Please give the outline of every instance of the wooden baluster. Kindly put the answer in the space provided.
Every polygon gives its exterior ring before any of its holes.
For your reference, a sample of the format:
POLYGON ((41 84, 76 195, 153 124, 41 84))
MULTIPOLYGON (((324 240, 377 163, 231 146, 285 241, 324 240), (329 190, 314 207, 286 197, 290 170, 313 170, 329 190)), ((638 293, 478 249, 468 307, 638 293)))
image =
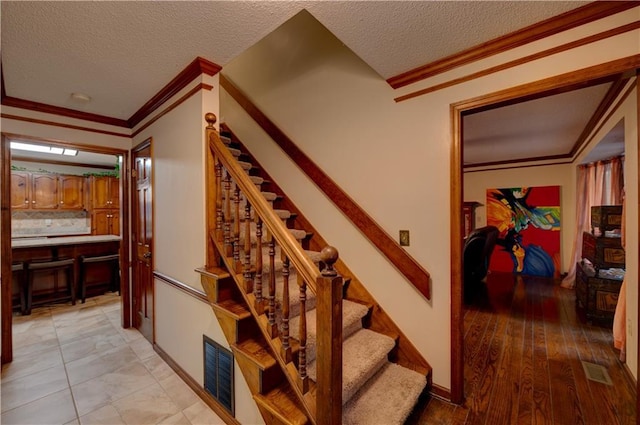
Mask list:
POLYGON ((342 410, 342 292, 343 281, 334 268, 334 265, 338 258, 338 252, 334 247, 328 246, 321 251, 321 260, 326 266, 317 280, 317 304, 316 308, 317 350, 317 418, 317 423, 328 424, 341 424, 342 410))
POLYGON ((277 327, 275 321, 275 310, 276 306, 275 299, 275 293, 276 289, 275 280, 275 240, 272 234, 269 237, 269 289, 268 300, 269 304, 268 321, 268 329, 269 335, 274 339, 277 335, 277 327))
POLYGON ((289 267, 289 259, 285 255, 283 259, 283 266, 282 270, 283 282, 282 309, 282 356, 285 362, 287 363, 291 362, 291 350, 289 338, 290 337, 289 326, 290 303, 289 288, 289 276, 290 272, 289 267))
POLYGON ((299 338, 300 344, 298 356, 298 366, 299 378, 298 385, 303 394, 307 393, 309 389, 309 379, 306 368, 306 350, 307 336, 306 313, 306 282, 302 279, 299 283, 300 318, 299 325, 299 338))
POLYGON ((222 182, 222 165, 216 157, 215 162, 215 176, 216 198, 215 202, 216 210, 216 218, 215 237, 218 242, 223 241, 224 236, 223 233, 223 213, 222 182))
POLYGON ((233 243, 233 254, 235 273, 241 273, 240 248, 240 223, 241 219, 239 206, 240 202, 240 190, 236 183, 235 185, 234 196, 234 214, 233 243))
POLYGON ((247 294, 253 292, 253 285, 251 269, 251 206, 248 200, 246 200, 245 207, 245 212, 244 216, 245 224, 244 253, 243 275, 245 288, 244 289, 247 294))
POLYGON ((257 215, 256 226, 256 264, 254 292, 255 296, 255 307, 258 314, 264 314, 264 304, 262 288, 262 280, 263 266, 262 262, 263 258, 262 247, 262 219, 257 215))
POLYGON ((231 219, 232 221, 231 212, 231 178, 229 172, 225 170, 224 186, 225 196, 224 221, 224 236, 225 256, 230 257, 233 251, 232 243, 231 228, 231 219))

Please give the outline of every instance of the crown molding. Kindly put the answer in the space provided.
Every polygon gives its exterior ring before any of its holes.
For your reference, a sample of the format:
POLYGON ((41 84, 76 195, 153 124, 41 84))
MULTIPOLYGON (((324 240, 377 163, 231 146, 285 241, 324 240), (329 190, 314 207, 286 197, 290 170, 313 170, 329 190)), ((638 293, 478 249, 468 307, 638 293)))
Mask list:
POLYGON ((133 128, 152 113, 156 110, 170 98, 176 94, 196 78, 202 74, 206 74, 212 76, 216 74, 221 70, 220 66, 201 57, 198 57, 193 61, 152 98, 127 120, 129 127, 133 128))
POLYGON ((1 100, 1 105, 24 109, 56 115, 104 124, 120 127, 129 128, 127 121, 111 117, 79 111, 67 108, 50 105, 38 102, 21 99, 8 96, 3 96, 1 100))
POLYGON ((392 77, 386 80, 391 87, 396 89, 445 72, 469 63, 483 59, 529 43, 629 9, 640 6, 640 1, 596 1, 586 5, 529 26, 517 31, 478 45, 441 59, 416 68, 392 77))
POLYGON ((160 107, 165 102, 202 74, 215 75, 221 70, 220 66, 201 57, 198 57, 193 61, 127 120, 120 119, 97 114, 93 114, 75 110, 17 98, 6 95, 3 74, 0 66, 1 100, 2 105, 73 118, 131 129, 160 107))

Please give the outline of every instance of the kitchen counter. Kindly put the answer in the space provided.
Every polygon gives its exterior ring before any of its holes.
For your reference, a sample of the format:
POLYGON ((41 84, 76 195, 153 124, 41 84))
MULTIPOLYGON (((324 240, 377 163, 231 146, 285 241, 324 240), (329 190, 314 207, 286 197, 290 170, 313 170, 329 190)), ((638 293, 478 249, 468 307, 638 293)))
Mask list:
POLYGON ((14 277, 12 284, 12 302, 14 309, 21 309, 21 292, 30 285, 32 289, 32 302, 33 306, 62 301, 68 301, 72 296, 78 299, 83 295, 82 287, 85 286, 88 296, 97 295, 113 289, 113 283, 117 278, 114 274, 119 272, 109 262, 82 264, 82 258, 119 254, 121 243, 121 236, 109 235, 80 236, 18 238, 12 240, 12 263, 21 263, 25 265, 23 272, 14 277), (42 271, 38 272, 28 271, 28 264, 32 263, 54 261, 61 259, 74 259, 73 270, 66 272, 71 273, 72 281, 71 289, 67 284, 64 271, 42 271))
POLYGON ((118 242, 121 240, 120 236, 110 235, 88 235, 86 236, 47 237, 36 237, 12 239, 12 248, 23 248, 46 247, 66 245, 71 245, 86 244, 108 242, 118 242))

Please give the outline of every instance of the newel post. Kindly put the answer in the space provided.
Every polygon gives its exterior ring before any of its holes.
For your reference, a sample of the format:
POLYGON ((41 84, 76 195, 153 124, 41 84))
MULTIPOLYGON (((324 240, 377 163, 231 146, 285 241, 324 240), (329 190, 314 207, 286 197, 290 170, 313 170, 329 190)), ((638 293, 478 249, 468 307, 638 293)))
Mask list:
POLYGON ((327 246, 321 252, 321 259, 327 265, 317 283, 317 395, 316 399, 317 425, 332 425, 341 424, 342 412, 342 292, 343 280, 334 269, 334 265, 338 258, 338 252, 335 247, 327 246))
POLYGON ((208 112, 204 117, 207 124, 205 133, 206 159, 205 167, 206 203, 206 221, 207 235, 206 258, 206 266, 209 267, 219 265, 220 257, 214 245, 213 238, 218 236, 220 232, 217 228, 218 216, 221 212, 221 208, 218 204, 218 197, 221 196, 220 186, 218 165, 210 146, 210 138, 212 133, 217 133, 215 126, 217 119, 215 113, 208 112))

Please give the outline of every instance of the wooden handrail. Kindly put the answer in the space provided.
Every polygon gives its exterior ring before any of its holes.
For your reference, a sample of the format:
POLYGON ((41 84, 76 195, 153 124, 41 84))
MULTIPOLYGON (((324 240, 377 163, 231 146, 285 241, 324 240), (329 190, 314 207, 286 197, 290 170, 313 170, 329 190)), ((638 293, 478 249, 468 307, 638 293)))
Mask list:
MULTIPOLYGON (((209 173, 215 167, 215 192, 208 190, 207 196, 215 199, 215 203, 208 200, 207 206, 216 205, 216 223, 215 228, 209 218, 207 227, 229 269, 233 269, 236 281, 241 273, 243 278, 242 289, 246 300, 254 288, 252 279, 250 247, 250 225, 252 208, 256 216, 256 264, 255 273, 262 275, 260 243, 262 225, 266 226, 269 236, 269 301, 267 322, 261 328, 296 393, 303 404, 312 424, 327 425, 340 424, 342 413, 342 292, 343 280, 332 267, 338 258, 337 250, 329 246, 322 250, 321 259, 327 267, 321 272, 273 209, 221 140, 214 126, 216 119, 215 114, 209 113, 204 117, 207 122, 206 135, 210 150, 207 161, 209 173), (292 362, 288 326, 283 331, 285 337, 281 340, 273 318, 276 307, 274 303, 275 285, 274 245, 276 241, 283 254, 283 275, 285 288, 283 306, 287 306, 283 316, 288 323, 288 276, 290 263, 297 271, 300 290, 300 369, 296 370, 292 362), (316 385, 311 387, 305 370, 306 334, 304 299, 307 286, 317 297, 317 310, 316 321, 317 337, 316 356, 317 368, 316 385), (225 168, 225 224, 224 235, 220 234, 222 205, 221 187, 221 167, 225 168), (240 241, 240 192, 247 200, 244 212, 245 240, 240 241), (233 197, 234 211, 230 211, 230 179, 236 185, 233 197), (231 217, 235 217, 233 238, 229 238, 231 217), (244 259, 240 257, 239 246, 244 245, 244 259)), ((257 322, 262 323, 258 316, 265 312, 261 301, 258 306, 249 303, 257 322)), ((258 289, 258 298, 263 297, 258 289)))
POLYGON ((267 227, 291 262, 308 284, 312 285, 311 289, 315 294, 317 291, 315 285, 316 280, 321 276, 320 272, 301 246, 279 218, 266 200, 256 189, 254 184, 223 143, 215 130, 209 133, 209 145, 216 157, 230 174, 235 183, 246 197, 256 212, 263 219, 263 224, 267 227))
POLYGON ((283 132, 261 111, 228 79, 220 73, 220 84, 282 149, 319 188, 378 249, 411 283, 414 287, 428 299, 430 299, 430 274, 404 249, 350 197, 316 164, 294 144, 292 140, 283 132))

